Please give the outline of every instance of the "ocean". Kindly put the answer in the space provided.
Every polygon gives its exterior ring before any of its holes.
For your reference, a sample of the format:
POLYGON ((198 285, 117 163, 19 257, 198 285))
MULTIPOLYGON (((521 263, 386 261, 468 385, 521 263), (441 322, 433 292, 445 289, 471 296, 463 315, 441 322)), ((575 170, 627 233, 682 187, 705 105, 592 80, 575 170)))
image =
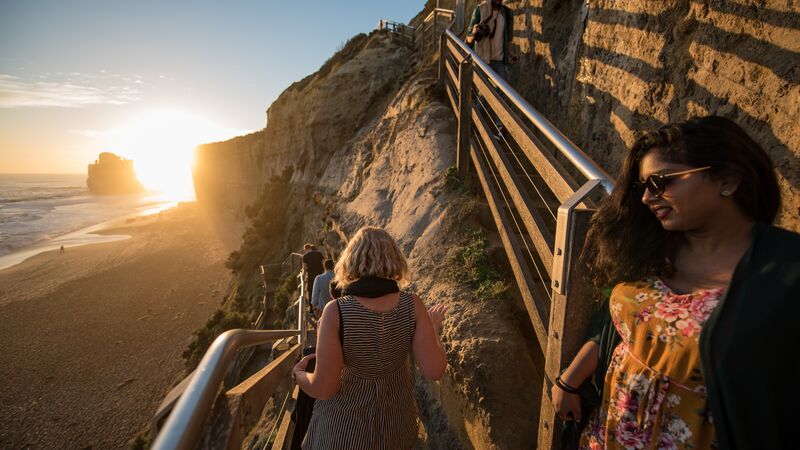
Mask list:
POLYGON ((91 234, 104 226, 105 222, 122 218, 155 213, 176 205, 177 200, 167 198, 157 193, 115 196, 97 196, 90 194, 86 186, 86 174, 0 174, 0 270, 18 263, 36 254, 63 246, 68 247, 123 239, 128 237, 91 234))

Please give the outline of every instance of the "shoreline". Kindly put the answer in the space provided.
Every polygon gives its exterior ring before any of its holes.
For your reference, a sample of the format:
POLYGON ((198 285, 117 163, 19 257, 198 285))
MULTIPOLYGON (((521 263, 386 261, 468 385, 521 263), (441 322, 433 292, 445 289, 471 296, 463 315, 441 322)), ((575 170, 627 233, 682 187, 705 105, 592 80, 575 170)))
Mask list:
POLYGON ((184 375, 182 354, 192 335, 220 305, 233 278, 223 264, 231 248, 225 245, 224 229, 220 230, 192 203, 147 216, 112 221, 96 232, 108 235, 130 235, 128 239, 69 248, 66 252, 46 251, 0 272, 0 364, 0 374, 10 389, 0 390, 0 448, 126 448, 129 440, 147 426, 161 400, 184 375))
POLYGON ((115 229, 123 227, 129 221, 162 213, 178 208, 183 204, 194 204, 195 202, 166 201, 160 204, 120 217, 82 228, 14 250, 10 253, 0 256, 0 273, 5 270, 16 266, 40 254, 59 250, 62 246, 66 249, 88 245, 107 243, 129 239, 131 236, 122 234, 116 235, 109 233, 115 229))

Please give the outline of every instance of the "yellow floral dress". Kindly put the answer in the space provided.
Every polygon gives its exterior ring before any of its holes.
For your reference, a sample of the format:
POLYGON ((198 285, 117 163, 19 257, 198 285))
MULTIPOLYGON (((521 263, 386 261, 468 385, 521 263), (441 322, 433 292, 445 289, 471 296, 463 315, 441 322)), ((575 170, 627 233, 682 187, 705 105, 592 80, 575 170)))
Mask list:
POLYGON ((615 350, 606 375, 602 403, 588 423, 581 440, 581 449, 715 449, 715 438, 700 367, 699 339, 701 328, 719 302, 725 289, 707 290, 689 294, 676 294, 659 279, 651 278, 633 283, 621 283, 614 288, 609 303, 611 317, 622 341, 615 350))

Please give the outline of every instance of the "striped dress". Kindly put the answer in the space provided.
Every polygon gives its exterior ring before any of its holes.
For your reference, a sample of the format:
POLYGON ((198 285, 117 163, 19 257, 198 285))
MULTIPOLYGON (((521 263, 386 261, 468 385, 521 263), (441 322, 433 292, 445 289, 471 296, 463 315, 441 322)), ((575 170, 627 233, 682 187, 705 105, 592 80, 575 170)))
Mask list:
POLYGON ((302 448, 306 450, 369 449, 409 449, 415 444, 418 433, 417 412, 413 392, 413 379, 410 368, 410 355, 416 323, 413 294, 401 292, 398 304, 392 311, 381 313, 372 311, 364 307, 353 296, 346 296, 338 300, 344 327, 344 341, 343 345, 344 365, 338 392, 330 399, 316 401, 311 420, 302 448))

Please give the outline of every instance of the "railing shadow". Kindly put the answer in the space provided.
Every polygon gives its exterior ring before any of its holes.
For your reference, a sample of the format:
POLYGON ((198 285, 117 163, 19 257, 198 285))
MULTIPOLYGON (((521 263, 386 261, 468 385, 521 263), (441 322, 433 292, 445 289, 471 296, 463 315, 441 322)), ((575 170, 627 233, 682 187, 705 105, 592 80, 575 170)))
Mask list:
MULTIPOLYGON (((773 129, 769 112, 755 116, 751 105, 718 96, 685 74, 697 69, 689 49, 692 44, 703 45, 718 53, 721 59, 728 54, 768 71, 785 84, 775 89, 786 90, 800 83, 800 53, 744 32, 734 33, 713 24, 714 17, 696 17, 693 9, 702 8, 706 15, 727 14, 734 18, 800 31, 800 13, 744 6, 730 2, 712 2, 707 7, 696 2, 689 2, 654 14, 590 7, 586 20, 589 26, 594 22, 610 25, 619 25, 662 35, 666 43, 661 49, 656 60, 670 69, 663 69, 634 56, 626 55, 581 41, 575 58, 588 58, 619 69, 649 84, 662 84, 675 90, 665 107, 669 121, 686 119, 691 113, 690 102, 698 103, 710 113, 728 116, 747 128, 777 162, 776 168, 791 187, 800 188, 800 160, 795 149, 790 149, 785 136, 779 138, 773 129), (676 63, 682 70, 675 70, 676 63)), ((560 64, 567 52, 568 35, 559 29, 571 15, 578 14, 577 7, 561 2, 548 2, 542 7, 527 6, 515 9, 515 14, 524 16, 525 29, 515 30, 515 38, 531 40, 530 55, 524 59, 514 83, 538 109, 548 114, 561 128, 573 133, 575 143, 592 151, 593 156, 606 161, 617 159, 607 156, 626 146, 625 140, 616 129, 612 120, 611 111, 632 131, 662 124, 663 120, 644 112, 634 110, 630 104, 588 81, 577 80, 579 67, 570 73, 570 67, 560 64), (534 44, 545 49, 545 58, 532 54, 534 44), (544 97, 548 89, 557 89, 568 94, 544 97), (593 98, 594 106, 587 106, 587 97, 593 98), (531 32, 534 24, 543 31, 531 32)))

